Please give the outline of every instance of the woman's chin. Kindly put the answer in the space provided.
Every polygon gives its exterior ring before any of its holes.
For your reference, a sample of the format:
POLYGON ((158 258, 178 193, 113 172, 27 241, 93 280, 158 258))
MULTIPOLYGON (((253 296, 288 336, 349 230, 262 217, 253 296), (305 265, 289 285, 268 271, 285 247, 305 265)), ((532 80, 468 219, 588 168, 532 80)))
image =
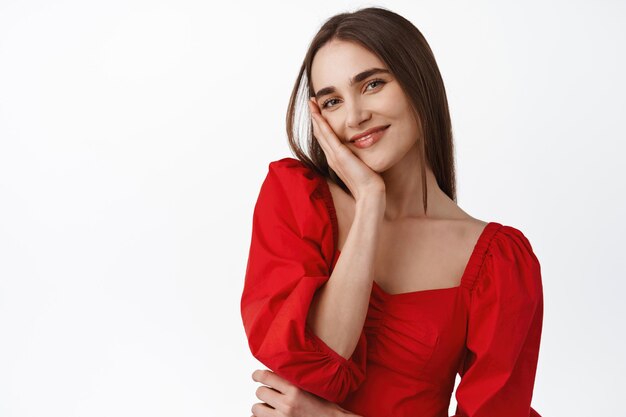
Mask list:
POLYGON ((360 160, 372 170, 377 173, 380 174, 387 170, 390 167, 387 160, 377 155, 376 156, 372 155, 356 155, 360 160))

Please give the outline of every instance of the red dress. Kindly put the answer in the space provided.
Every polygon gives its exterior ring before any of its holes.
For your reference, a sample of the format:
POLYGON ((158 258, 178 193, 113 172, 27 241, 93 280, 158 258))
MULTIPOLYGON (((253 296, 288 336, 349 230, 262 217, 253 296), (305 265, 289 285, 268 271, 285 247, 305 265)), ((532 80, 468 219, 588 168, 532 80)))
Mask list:
POLYGON ((340 254, 337 248, 337 218, 331 194, 325 179, 296 159, 284 158, 270 163, 254 209, 251 242, 241 303, 242 319, 252 354, 268 368, 297 386, 365 417, 447 417, 457 371, 462 377, 456 392, 457 407, 455 417, 539 417, 531 405, 542 328, 543 298, 540 265, 526 237, 516 228, 493 222, 488 223, 476 243, 459 285, 455 287, 389 294, 374 282, 366 321, 356 348, 350 359, 345 359, 326 345, 305 322, 314 293, 327 281, 340 254))

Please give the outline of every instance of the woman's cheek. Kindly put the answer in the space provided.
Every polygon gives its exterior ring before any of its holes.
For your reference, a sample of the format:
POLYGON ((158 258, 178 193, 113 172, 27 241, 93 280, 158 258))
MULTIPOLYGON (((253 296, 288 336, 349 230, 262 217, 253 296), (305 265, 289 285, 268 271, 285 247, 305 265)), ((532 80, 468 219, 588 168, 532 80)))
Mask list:
POLYGON ((335 134, 339 137, 337 128, 339 124, 335 115, 327 115, 323 115, 323 116, 329 126, 335 134))

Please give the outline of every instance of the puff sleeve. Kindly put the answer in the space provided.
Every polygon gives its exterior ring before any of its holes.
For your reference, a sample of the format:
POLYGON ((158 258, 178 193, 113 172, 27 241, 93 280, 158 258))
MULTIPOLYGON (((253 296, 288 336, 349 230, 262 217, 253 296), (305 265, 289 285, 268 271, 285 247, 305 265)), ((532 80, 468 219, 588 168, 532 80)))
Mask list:
POLYGON ((335 246, 330 210, 318 189, 324 177, 318 176, 296 159, 285 158, 269 164, 267 176, 262 184, 253 213, 251 241, 240 308, 248 343, 253 356, 277 374, 300 388, 332 402, 341 402, 362 383, 365 377, 366 353, 366 338, 363 330, 353 355, 347 360, 324 343, 307 324, 306 319, 316 290, 329 280, 335 246))
POLYGON ((472 290, 469 312, 465 360, 456 393, 457 405, 455 417, 541 417, 531 406, 541 336, 543 313, 543 295, 540 265, 527 238, 518 229, 503 225, 494 235, 472 290))

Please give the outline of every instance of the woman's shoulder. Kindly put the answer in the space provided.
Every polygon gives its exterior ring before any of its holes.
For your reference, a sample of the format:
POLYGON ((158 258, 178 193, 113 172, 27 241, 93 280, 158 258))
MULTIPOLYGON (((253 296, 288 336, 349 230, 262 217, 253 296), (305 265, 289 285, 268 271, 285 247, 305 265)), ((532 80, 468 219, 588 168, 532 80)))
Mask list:
POLYGON ((332 215, 324 187, 326 179, 313 168, 298 159, 287 157, 269 162, 267 175, 261 188, 261 194, 267 201, 271 200, 273 206, 283 205, 282 211, 287 209, 304 222, 313 223, 326 222, 330 221, 332 215))
POLYGON ((273 189, 280 190, 282 195, 294 204, 310 204, 312 200, 316 200, 323 196, 322 181, 325 181, 324 177, 313 168, 310 167, 301 160, 289 157, 279 159, 269 162, 267 175, 265 180, 273 189))
POLYGON ((312 186, 316 188, 323 177, 312 168, 307 165, 301 160, 290 157, 287 157, 269 162, 268 167, 268 175, 275 177, 275 179, 289 186, 312 186))
POLYGON ((268 167, 269 171, 275 171, 284 175, 293 176, 301 176, 310 179, 316 179, 321 176, 311 167, 304 162, 298 159, 290 157, 285 157, 280 159, 269 162, 268 167))
POLYGON ((317 242, 322 248, 326 256, 331 257, 333 253, 332 249, 334 244, 333 228, 329 227, 334 221, 334 213, 329 206, 323 188, 324 177, 298 159, 287 157, 273 161, 268 164, 268 173, 262 185, 256 208, 257 217, 259 222, 276 222, 276 224, 287 224, 290 231, 296 233, 301 238, 311 242, 317 242))
POLYGON ((541 288, 541 270, 539 261, 528 238, 519 228, 510 225, 492 222, 493 228, 486 250, 478 276, 474 285, 480 285, 514 288, 541 288))
POLYGON ((532 258, 533 260, 537 261, 534 251, 529 239, 520 228, 510 225, 498 223, 498 226, 493 235, 492 241, 489 247, 489 252, 494 256, 505 257, 511 259, 519 258, 521 256, 532 258), (518 255, 514 257, 506 255, 514 255, 512 254, 518 255))
POLYGON ((528 238, 520 228, 500 223, 492 238, 480 272, 472 288, 477 296, 478 303, 493 303, 493 300, 500 299, 508 308, 519 312, 532 311, 542 302, 543 294, 543 288, 541 266, 528 238))

